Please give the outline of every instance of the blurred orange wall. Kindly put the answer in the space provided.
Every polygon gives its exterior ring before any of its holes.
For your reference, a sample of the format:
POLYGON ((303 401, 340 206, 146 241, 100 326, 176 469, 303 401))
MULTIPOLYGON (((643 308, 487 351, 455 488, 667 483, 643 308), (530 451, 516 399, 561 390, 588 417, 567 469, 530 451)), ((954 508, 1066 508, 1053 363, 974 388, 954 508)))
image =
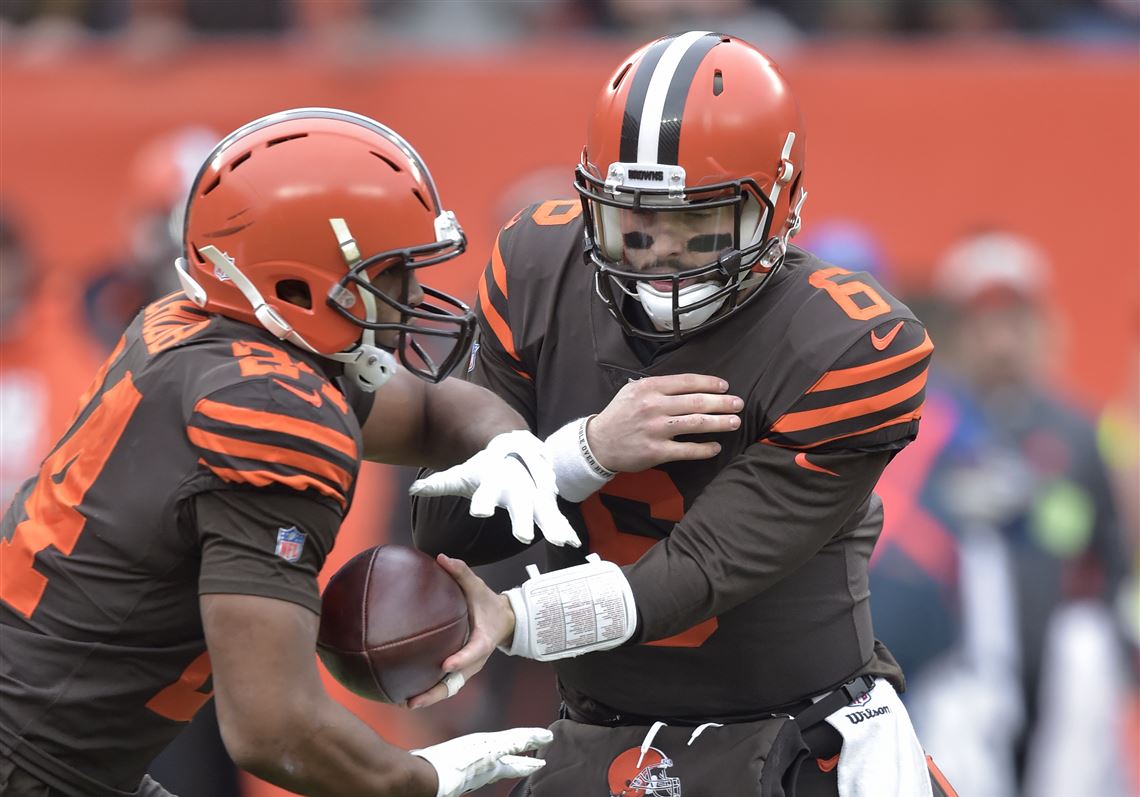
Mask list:
MULTIPOLYGON (((800 96, 808 126, 806 229, 814 220, 846 215, 863 221, 879 234, 905 287, 922 287, 929 263, 955 236, 978 225, 1002 225, 1037 238, 1057 263, 1056 303, 1070 336, 1061 370, 1081 398, 1096 405, 1114 391, 1136 336, 1140 287, 1140 72, 1135 48, 1103 52, 1052 45, 906 45, 884 44, 816 46, 779 58, 800 96)), ((515 183, 517 201, 526 201, 527 188, 515 182, 534 170, 551 169, 538 184, 569 184, 594 94, 629 46, 558 42, 482 56, 379 52, 365 62, 350 63, 295 46, 241 43, 206 45, 156 63, 138 64, 110 50, 95 49, 50 66, 28 67, 9 55, 0 59, 0 195, 27 220, 47 267, 81 272, 122 245, 123 174, 134 150, 153 135, 193 121, 225 132, 263 113, 300 105, 339 105, 380 119, 406 135, 428 160, 446 201, 470 233, 473 252, 436 282, 469 297, 498 224, 510 215, 503 193, 515 183)))

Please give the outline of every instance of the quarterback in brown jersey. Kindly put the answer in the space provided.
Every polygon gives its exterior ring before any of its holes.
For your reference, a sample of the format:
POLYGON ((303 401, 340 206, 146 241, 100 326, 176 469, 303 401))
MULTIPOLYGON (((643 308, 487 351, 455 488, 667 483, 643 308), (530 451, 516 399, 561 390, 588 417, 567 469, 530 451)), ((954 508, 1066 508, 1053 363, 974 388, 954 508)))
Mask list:
MULTIPOLYGON (((324 693, 314 661, 320 603, 316 577, 349 508, 362 456, 390 462, 447 466, 470 457, 462 490, 476 512, 507 508, 521 539, 532 539, 536 523, 557 544, 578 542, 555 503, 553 472, 522 418, 489 390, 444 376, 466 354, 475 319, 463 304, 418 282, 418 272, 461 254, 466 240, 453 214, 443 209, 425 163, 400 135, 371 119, 339 110, 308 108, 258 118, 221 141, 202 166, 189 195, 178 275, 185 291, 150 304, 129 327, 93 382, 68 430, 5 512, 0 541, 0 794, 22 797, 166 794, 144 774, 150 761, 213 695, 224 742, 240 767, 301 794, 455 796, 499 779, 533 773, 543 761, 523 755, 549 739, 546 728, 469 735, 409 753, 383 741, 324 693)), ((500 599, 484 585, 467 580, 465 584, 481 661, 502 631, 485 608, 500 599)))
MULTIPOLYGON (((564 708, 544 770, 528 780, 531 795, 763 794, 921 797, 950 789, 926 760, 897 694, 905 682, 890 653, 873 637, 866 572, 884 510, 873 489, 887 463, 917 435, 932 344, 921 322, 870 276, 830 265, 791 245, 806 195, 804 125, 787 81, 768 57, 735 37, 693 31, 651 42, 624 61, 602 88, 575 180, 578 198, 551 200, 522 211, 502 229, 478 289, 478 330, 468 365, 469 379, 505 398, 550 445, 563 508, 586 545, 580 550, 549 548, 550 571, 505 594, 517 624, 501 645, 511 653, 554 662, 564 708), (695 397, 671 398, 661 383, 693 372, 724 381, 743 401, 739 427, 703 427, 698 417, 672 418, 695 397), (648 428, 681 436, 676 445, 716 445, 711 457, 672 456, 644 445, 648 428), (667 734, 684 726, 682 744, 667 734)), ((435 497, 453 478, 447 471, 426 476, 414 488, 415 539, 421 548, 481 563, 519 551, 499 518, 470 519, 454 499, 435 497)), ((462 580, 468 571, 442 560, 462 580)))

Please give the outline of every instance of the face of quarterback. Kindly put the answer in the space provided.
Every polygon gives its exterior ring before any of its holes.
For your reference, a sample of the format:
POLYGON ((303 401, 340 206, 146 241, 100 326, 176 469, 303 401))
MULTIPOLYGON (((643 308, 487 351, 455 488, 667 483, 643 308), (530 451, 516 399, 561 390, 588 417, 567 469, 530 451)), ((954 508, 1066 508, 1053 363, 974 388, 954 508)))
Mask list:
MULTIPOLYGON (((728 207, 682 211, 623 210, 619 212, 623 258, 632 270, 645 274, 671 274, 704 266, 716 261, 718 256, 733 247, 735 219, 732 209, 728 207)), ((653 285, 662 290, 671 290, 671 282, 662 280, 660 285, 653 285)), ((695 280, 686 280, 678 287, 683 287, 695 280)))

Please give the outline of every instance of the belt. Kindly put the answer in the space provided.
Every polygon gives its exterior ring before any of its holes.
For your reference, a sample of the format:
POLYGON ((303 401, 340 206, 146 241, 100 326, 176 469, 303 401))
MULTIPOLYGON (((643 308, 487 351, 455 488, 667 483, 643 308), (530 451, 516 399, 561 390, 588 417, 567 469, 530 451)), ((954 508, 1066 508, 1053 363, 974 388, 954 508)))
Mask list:
POLYGON ((801 730, 805 730, 817 724, 835 712, 865 697, 875 687, 875 679, 868 675, 861 675, 844 684, 816 701, 809 707, 795 715, 794 720, 801 730))

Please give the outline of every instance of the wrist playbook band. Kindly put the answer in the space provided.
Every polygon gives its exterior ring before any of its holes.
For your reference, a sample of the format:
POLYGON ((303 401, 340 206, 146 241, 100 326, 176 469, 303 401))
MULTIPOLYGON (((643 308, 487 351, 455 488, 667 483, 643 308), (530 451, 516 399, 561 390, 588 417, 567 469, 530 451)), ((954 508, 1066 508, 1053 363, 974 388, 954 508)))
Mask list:
POLYGON ((585 564, 541 574, 533 564, 527 567, 529 579, 521 585, 506 592, 515 616, 515 631, 509 648, 500 647, 505 653, 543 661, 550 661, 618 647, 634 635, 637 623, 636 604, 628 581, 617 564, 600 560, 598 554, 588 554, 585 564))

